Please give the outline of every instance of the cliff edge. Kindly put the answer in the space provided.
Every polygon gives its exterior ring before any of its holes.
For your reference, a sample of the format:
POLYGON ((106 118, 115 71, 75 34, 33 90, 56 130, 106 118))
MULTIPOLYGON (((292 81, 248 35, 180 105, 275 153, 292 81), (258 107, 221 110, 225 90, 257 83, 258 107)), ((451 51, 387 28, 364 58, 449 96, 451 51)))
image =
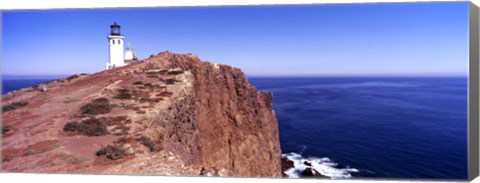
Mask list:
POLYGON ((205 62, 192 54, 176 54, 169 52, 164 52, 139 62, 89 75, 83 74, 8 93, 2 96, 2 160, 1 171, 6 172, 86 173, 96 173, 144 175, 187 175, 276 177, 282 176, 280 160, 281 154, 276 116, 272 108, 272 94, 267 92, 258 92, 249 82, 241 70, 230 66, 205 62))

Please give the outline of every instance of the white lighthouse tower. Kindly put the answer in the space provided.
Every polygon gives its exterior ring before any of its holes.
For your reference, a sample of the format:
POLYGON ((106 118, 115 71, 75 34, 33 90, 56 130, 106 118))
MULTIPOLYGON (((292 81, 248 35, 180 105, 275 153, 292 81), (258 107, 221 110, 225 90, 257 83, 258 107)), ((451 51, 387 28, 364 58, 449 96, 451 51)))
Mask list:
POLYGON ((109 27, 111 27, 111 31, 109 37, 108 35, 109 47, 109 61, 107 64, 107 69, 109 69, 126 65, 124 61, 124 37, 121 35, 120 30, 120 25, 119 25, 115 22, 114 24, 109 27))

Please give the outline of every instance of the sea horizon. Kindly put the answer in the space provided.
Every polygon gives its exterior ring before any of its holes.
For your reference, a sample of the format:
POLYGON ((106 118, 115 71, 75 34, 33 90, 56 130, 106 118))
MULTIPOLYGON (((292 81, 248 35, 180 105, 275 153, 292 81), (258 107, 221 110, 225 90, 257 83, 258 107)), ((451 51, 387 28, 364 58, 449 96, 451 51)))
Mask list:
POLYGON ((60 79, 65 78, 71 75, 1 75, 3 81, 3 79, 6 79, 10 80, 17 79, 60 79))
MULTIPOLYGON (((429 78, 429 77, 433 78, 452 77, 468 77, 468 74, 460 74, 430 75, 426 74, 410 75, 353 75, 345 74, 323 75, 262 75, 244 74, 249 78, 319 78, 326 77, 324 78, 337 77, 358 77, 362 78, 362 77, 366 78, 379 77, 393 78, 398 77, 424 77, 429 78)), ((1 75, 2 79, 14 79, 43 78, 48 78, 59 79, 73 75, 77 75, 81 74, 80 71, 79 73, 73 74, 63 74, 41 75, 23 75, 7 74, 1 75)), ((94 73, 86 73, 89 74, 96 74, 94 73)))
MULTIPOLYGON (((247 79, 283 79, 303 79, 326 78, 356 78, 360 79, 362 78, 366 79, 371 78, 371 79, 378 78, 438 78, 464 78, 468 79, 468 76, 462 75, 313 75, 309 76, 305 75, 297 75, 293 76, 281 75, 262 76, 254 75, 246 75, 247 79)), ((1 75, 2 81, 2 95, 12 91, 30 87, 36 85, 55 80, 64 79, 72 75, 1 75), (4 81, 8 81, 7 83, 4 81)))

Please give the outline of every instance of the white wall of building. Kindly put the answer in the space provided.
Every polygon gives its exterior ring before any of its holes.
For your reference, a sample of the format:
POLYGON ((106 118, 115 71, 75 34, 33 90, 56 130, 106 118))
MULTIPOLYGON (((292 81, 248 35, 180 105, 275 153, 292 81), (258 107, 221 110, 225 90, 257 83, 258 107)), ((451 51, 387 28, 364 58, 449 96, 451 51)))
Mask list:
POLYGON ((127 50, 125 53, 125 58, 123 59, 127 60, 131 60, 134 59, 134 54, 132 50, 127 50))
POLYGON ((109 37, 108 35, 109 45, 109 62, 107 65, 107 69, 115 67, 125 66, 124 59, 124 37, 122 36, 118 36, 110 35, 109 37))

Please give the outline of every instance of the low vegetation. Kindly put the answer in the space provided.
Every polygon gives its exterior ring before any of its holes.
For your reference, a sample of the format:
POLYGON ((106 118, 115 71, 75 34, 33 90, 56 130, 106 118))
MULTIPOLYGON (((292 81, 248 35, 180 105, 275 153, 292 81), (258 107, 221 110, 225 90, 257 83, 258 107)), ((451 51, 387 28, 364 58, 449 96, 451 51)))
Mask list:
POLYGON ((171 85, 176 84, 174 83, 178 80, 172 79, 165 79, 164 82, 166 85, 171 85))
POLYGON ((5 112, 17 109, 21 107, 27 106, 29 103, 25 101, 23 102, 14 102, 5 106, 2 107, 2 112, 5 112))
POLYGON ((72 121, 74 122, 69 122, 64 126, 63 131, 72 132, 76 131, 78 126, 78 122, 72 121))
POLYGON ((126 150, 119 146, 115 145, 109 145, 107 146, 101 147, 96 153, 97 156, 104 156, 106 159, 113 160, 119 159, 124 157, 126 153, 126 150))
POLYGON ((155 75, 159 74, 159 72, 151 71, 146 72, 147 75, 155 75))
POLYGON ((139 81, 137 81, 132 84, 134 85, 143 85, 143 82, 139 81))
POLYGON ((75 74, 73 75, 72 75, 66 78, 66 80, 70 81, 74 79, 79 77, 79 76, 75 74))
POLYGON ((153 152, 157 151, 157 149, 153 141, 148 137, 142 136, 141 138, 137 139, 138 142, 143 145, 149 148, 150 151, 153 152))
POLYGON ((100 136, 105 135, 108 133, 107 126, 98 120, 94 118, 89 118, 79 123, 75 122, 70 122, 65 125, 63 129, 64 131, 75 132, 76 132, 83 135, 90 136, 100 136))
POLYGON ((92 102, 81 107, 81 113, 84 114, 92 114, 92 115, 109 113, 111 110, 111 108, 108 99, 104 98, 98 98, 92 101, 92 102))
POLYGON ((145 86, 143 87, 148 88, 153 88, 153 85, 151 83, 147 83, 143 85, 145 86))
POLYGON ((98 120, 94 118, 90 118, 81 122, 77 125, 77 132, 83 134, 87 136, 100 136, 105 135, 108 133, 107 128, 108 127, 98 120))
POLYGON ((117 95, 113 98, 120 99, 131 99, 132 97, 131 92, 130 94, 130 90, 126 89, 119 89, 117 95))
POLYGON ((168 71, 168 75, 177 75, 182 74, 185 72, 182 70, 170 70, 172 71, 168 71))
POLYGON ((147 75, 148 78, 158 78, 158 76, 156 75, 147 75))
POLYGON ((6 133, 11 130, 11 126, 7 125, 3 125, 5 126, 2 126, 2 135, 6 133))
POLYGON ((110 126, 120 125, 124 123, 131 123, 130 118, 129 120, 127 116, 118 116, 114 117, 102 117, 98 119, 98 120, 102 121, 105 125, 110 126))

